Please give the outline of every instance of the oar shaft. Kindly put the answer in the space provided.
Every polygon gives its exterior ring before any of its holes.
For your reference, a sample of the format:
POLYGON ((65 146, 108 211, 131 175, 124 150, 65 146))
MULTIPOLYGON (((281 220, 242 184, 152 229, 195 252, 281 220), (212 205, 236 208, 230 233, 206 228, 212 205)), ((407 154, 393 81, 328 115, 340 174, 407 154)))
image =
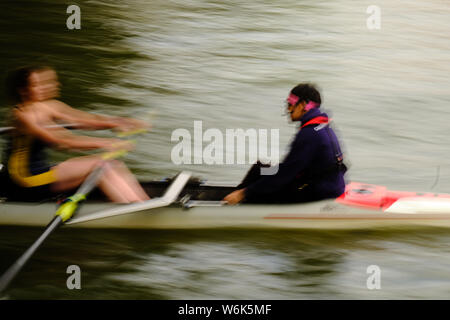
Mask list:
POLYGON ((0 134, 8 132, 13 130, 15 128, 13 127, 0 127, 0 134))
MULTIPOLYGON (((79 126, 78 124, 58 124, 54 125, 49 125, 44 127, 49 128, 65 128, 69 129, 71 128, 75 128, 79 126)), ((0 134, 6 133, 10 131, 12 131, 16 129, 16 128, 11 126, 9 127, 0 127, 0 134)))
POLYGON ((103 172, 105 164, 106 165, 107 165, 105 162, 101 164, 93 171, 92 171, 86 179, 84 183, 80 186, 76 193, 77 194, 86 195, 92 191, 97 185, 103 172))
POLYGON ((62 222, 61 216, 55 216, 53 220, 49 223, 45 231, 33 244, 28 250, 23 253, 21 257, 4 273, 0 279, 0 292, 4 291, 19 272, 32 256, 38 249, 47 238, 62 222))

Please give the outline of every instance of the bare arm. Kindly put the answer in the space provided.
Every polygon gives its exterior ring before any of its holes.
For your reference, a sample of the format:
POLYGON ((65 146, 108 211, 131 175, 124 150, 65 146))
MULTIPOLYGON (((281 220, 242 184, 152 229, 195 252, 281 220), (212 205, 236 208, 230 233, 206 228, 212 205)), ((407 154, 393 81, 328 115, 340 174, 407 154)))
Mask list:
POLYGON ((14 114, 20 125, 21 129, 29 134, 34 136, 47 143, 63 149, 96 149, 100 148, 109 149, 113 148, 113 145, 121 140, 111 139, 107 139, 84 136, 74 135, 70 131, 63 128, 47 128, 39 124, 33 113, 20 110, 14 110, 14 114))
POLYGON ((60 101, 52 100, 45 103, 52 109, 52 114, 55 120, 62 120, 69 123, 73 123, 80 124, 80 127, 88 129, 110 129, 120 127, 120 123, 115 119, 117 118, 94 114, 75 109, 60 101))
POLYGON ((129 118, 119 117, 115 117, 93 114, 75 109, 60 101, 56 100, 45 102, 52 108, 55 118, 63 120, 70 123, 76 123, 81 125, 80 127, 87 129, 117 129, 121 131, 129 131, 143 128, 148 129, 150 125, 140 120, 129 118))

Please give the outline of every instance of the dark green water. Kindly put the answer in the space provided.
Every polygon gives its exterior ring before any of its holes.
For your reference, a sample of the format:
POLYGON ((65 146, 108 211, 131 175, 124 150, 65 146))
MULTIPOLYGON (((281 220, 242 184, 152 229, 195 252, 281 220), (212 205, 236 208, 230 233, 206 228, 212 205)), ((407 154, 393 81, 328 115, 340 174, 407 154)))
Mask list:
MULTIPOLYGON (((65 229, 52 236, 23 271, 7 294, 7 298, 18 299, 256 299, 375 299, 424 298, 447 299, 450 282, 448 271, 450 264, 448 244, 449 238, 447 229, 421 229, 405 230, 399 229, 328 232, 294 231, 216 230, 168 231, 123 231, 73 230, 65 229), (68 265, 77 264, 81 270, 81 290, 69 290, 66 286, 68 265), (381 290, 367 290, 367 266, 377 264, 381 271, 381 290)), ((39 229, 9 228, 2 227, 0 235, 0 243, 2 250, 2 261, 0 266, 3 270, 39 233, 39 229)))
MULTIPOLYGON (((393 189, 450 192, 450 136, 448 130, 450 91, 450 43, 448 34, 450 7, 442 1, 379 1, 382 22, 380 30, 367 30, 366 23, 368 2, 340 1, 259 1, 244 3, 237 1, 78 1, 81 11, 81 30, 66 29, 67 3, 52 1, 1 1, 0 6, 0 80, 4 79, 7 70, 22 64, 48 63, 57 69, 62 83, 62 101, 80 109, 113 115, 146 117, 149 112, 157 113, 152 132, 139 140, 138 148, 124 160, 141 179, 165 177, 186 168, 210 180, 238 181, 249 165, 174 165, 171 160, 171 133, 178 128, 193 130, 194 120, 202 120, 204 128, 251 128, 280 130, 280 153, 285 149, 296 129, 282 114, 283 100, 290 89, 300 81, 314 81, 322 88, 325 109, 331 113, 351 166, 347 179, 385 185, 393 189)), ((269 299, 340 298, 447 298, 450 291, 448 232, 442 228, 353 232, 257 231, 132 231, 61 230, 44 245, 7 293, 9 299, 90 299, 152 299, 265 298, 269 299), (82 269, 82 290, 66 289, 66 267, 73 263, 82 269), (368 265, 378 265, 382 271, 381 290, 367 290, 368 265)), ((39 234, 39 229, 1 227, 0 232, 0 270, 4 270, 39 234)), ((0 114, 6 115, 8 106, 0 89, 0 114)), ((67 154, 54 152, 55 162, 67 158, 67 154)))

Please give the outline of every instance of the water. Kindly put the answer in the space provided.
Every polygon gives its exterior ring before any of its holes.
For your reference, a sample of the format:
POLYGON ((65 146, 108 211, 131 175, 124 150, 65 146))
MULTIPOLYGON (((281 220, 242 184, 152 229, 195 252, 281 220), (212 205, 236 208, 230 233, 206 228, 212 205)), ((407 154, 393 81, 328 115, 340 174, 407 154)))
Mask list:
MULTIPOLYGON (((280 129, 280 153, 285 149, 296 129, 282 114, 283 100, 292 87, 302 81, 312 81, 321 86, 325 109, 331 114, 351 165, 347 179, 385 185, 392 189, 443 192, 450 191, 450 140, 447 129, 450 77, 449 7, 442 1, 377 1, 381 11, 381 30, 367 30, 366 23, 368 2, 338 1, 257 1, 246 3, 235 1, 80 1, 82 30, 68 31, 65 24, 67 3, 48 1, 2 1, 0 5, 0 71, 35 61, 56 66, 63 86, 62 100, 80 109, 114 115, 146 117, 149 111, 156 114, 152 132, 139 140, 138 149, 124 159, 140 179, 161 178, 186 169, 211 180, 238 181, 249 165, 176 165, 171 162, 171 133, 177 128, 193 129, 193 120, 202 120, 204 128, 280 129)), ((54 235, 37 254, 8 293, 8 298, 118 298, 122 299, 227 298, 447 298, 449 291, 447 231, 438 229, 412 229, 356 232, 201 231, 195 232, 163 231, 133 232, 64 230, 54 235), (79 263, 83 273, 83 289, 79 291, 66 290, 66 266, 79 263), (373 264, 380 266, 382 273, 382 290, 368 290, 366 267, 373 264)), ((39 229, 1 228, 0 239, 1 271, 40 233, 39 229)), ((0 98, 0 112, 6 115, 8 108, 2 91, 0 98)), ((63 160, 67 155, 57 151, 53 156, 55 161, 63 160)))

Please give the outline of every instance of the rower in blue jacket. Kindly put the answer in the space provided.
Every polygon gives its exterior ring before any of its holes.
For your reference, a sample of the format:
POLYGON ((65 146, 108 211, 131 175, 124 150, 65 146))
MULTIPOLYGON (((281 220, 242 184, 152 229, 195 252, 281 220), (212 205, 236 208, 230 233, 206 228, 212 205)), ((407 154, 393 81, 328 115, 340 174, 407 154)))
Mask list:
POLYGON ((344 176, 346 168, 343 162, 343 155, 337 137, 329 125, 330 118, 320 110, 321 98, 319 91, 312 84, 304 83, 298 85, 292 89, 287 99, 287 109, 292 121, 299 121, 301 125, 299 130, 290 146, 290 150, 283 162, 279 164, 278 171, 272 175, 261 175, 261 168, 267 166, 258 162, 251 168, 237 190, 227 195, 224 199, 228 204, 236 204, 243 201, 249 203, 275 203, 306 202, 339 197, 345 190, 344 176))

